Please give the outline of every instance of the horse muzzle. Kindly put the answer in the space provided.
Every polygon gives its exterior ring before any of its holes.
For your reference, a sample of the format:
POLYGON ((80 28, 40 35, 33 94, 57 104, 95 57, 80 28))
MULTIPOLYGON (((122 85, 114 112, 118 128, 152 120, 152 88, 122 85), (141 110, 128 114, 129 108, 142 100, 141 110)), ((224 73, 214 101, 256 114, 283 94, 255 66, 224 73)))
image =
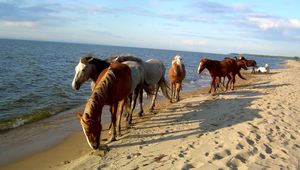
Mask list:
POLYGON ((72 86, 73 90, 79 90, 80 88, 80 86, 76 83, 72 83, 72 86))

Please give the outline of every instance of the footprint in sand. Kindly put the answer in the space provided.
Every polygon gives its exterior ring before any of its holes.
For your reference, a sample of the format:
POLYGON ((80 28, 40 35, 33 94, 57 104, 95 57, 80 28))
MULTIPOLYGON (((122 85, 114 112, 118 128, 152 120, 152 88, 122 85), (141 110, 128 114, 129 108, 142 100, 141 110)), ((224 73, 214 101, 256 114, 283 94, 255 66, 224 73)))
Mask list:
POLYGON ((254 141, 247 137, 246 140, 249 145, 253 146, 254 145, 254 141))
POLYGON ((227 149, 223 150, 222 152, 216 153, 214 154, 212 159, 215 160, 220 160, 227 156, 231 155, 231 151, 227 149))
POLYGON ((245 146, 240 143, 239 143, 236 145, 236 149, 239 150, 243 149, 244 147, 245 146))
POLYGON ((242 132, 237 132, 241 139, 242 138, 245 136, 242 132))
POLYGON ((267 154, 272 154, 272 148, 266 144, 264 144, 264 149, 267 154))
POLYGON ((240 153, 231 158, 226 164, 230 169, 238 169, 239 166, 243 164, 246 164, 249 159, 250 155, 249 153, 245 152, 241 153, 240 153))

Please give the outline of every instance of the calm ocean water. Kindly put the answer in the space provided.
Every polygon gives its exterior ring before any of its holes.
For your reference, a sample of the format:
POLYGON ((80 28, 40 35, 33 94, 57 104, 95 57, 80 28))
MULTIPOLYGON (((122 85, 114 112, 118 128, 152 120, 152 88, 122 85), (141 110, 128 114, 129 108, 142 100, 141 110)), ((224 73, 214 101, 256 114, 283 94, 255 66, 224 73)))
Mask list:
MULTIPOLYGON (((79 91, 72 91, 71 84, 74 74, 74 68, 79 61, 80 57, 88 53, 93 54, 99 58, 106 58, 119 53, 132 54, 145 60, 152 58, 157 58, 162 60, 168 70, 171 60, 171 58, 177 54, 181 55, 187 71, 187 76, 184 82, 183 90, 191 90, 208 85, 210 79, 207 74, 198 75, 196 71, 199 60, 202 56, 220 60, 228 55, 212 54, 197 52, 189 52, 165 50, 137 48, 110 46, 65 43, 16 40, 0 39, 0 131, 15 128, 25 124, 39 120, 62 112, 84 103, 91 93, 90 86, 90 82, 84 84, 79 91)), ((263 58, 251 56, 247 58, 255 59, 259 65, 269 64, 271 68, 279 68, 283 62, 281 59, 269 58, 263 58)))

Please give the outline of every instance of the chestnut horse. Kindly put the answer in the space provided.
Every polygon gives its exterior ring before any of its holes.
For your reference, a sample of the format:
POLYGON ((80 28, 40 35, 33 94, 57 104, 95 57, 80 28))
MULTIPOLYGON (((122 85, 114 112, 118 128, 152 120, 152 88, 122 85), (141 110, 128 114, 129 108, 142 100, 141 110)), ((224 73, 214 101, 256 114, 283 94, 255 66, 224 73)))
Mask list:
POLYGON ((233 76, 235 68, 236 69, 237 69, 237 65, 235 61, 233 60, 228 60, 226 59, 222 61, 212 60, 206 58, 202 58, 200 61, 197 71, 199 75, 205 68, 207 68, 210 74, 212 79, 210 88, 209 92, 210 94, 212 89, 214 86, 214 92, 216 92, 216 81, 217 77, 225 77, 225 75, 228 79, 228 81, 226 85, 226 90, 228 90, 228 85, 232 78, 233 80, 234 78, 233 82, 235 82, 235 76, 233 76))
POLYGON ((182 86, 182 82, 186 75, 186 72, 184 64, 182 62, 182 57, 178 55, 177 55, 173 58, 171 66, 169 70, 169 76, 171 91, 171 97, 170 101, 172 102, 173 96, 177 103, 179 100, 179 94, 182 86))
POLYGON ((89 146, 93 149, 97 149, 99 147, 100 143, 101 130, 102 130, 101 120, 102 110, 104 105, 111 105, 111 120, 113 127, 111 137, 109 140, 109 142, 116 140, 116 133, 120 134, 121 115, 123 111, 123 107, 126 101, 127 96, 130 94, 131 88, 131 70, 127 65, 118 63, 112 63, 109 67, 103 70, 100 74, 97 80, 92 93, 85 107, 83 114, 77 113, 78 116, 89 146))

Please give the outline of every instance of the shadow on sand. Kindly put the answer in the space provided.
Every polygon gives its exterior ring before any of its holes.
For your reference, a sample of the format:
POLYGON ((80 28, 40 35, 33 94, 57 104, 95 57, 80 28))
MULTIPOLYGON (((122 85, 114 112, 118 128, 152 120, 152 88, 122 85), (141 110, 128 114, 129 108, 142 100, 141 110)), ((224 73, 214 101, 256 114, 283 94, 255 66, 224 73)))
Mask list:
POLYGON ((138 124, 139 126, 133 128, 146 130, 151 128, 160 127, 172 127, 161 133, 139 134, 128 134, 123 138, 135 138, 134 142, 128 143, 129 142, 116 143, 112 143, 110 147, 115 148, 127 146, 133 146, 146 145, 164 141, 174 140, 187 137, 194 135, 202 136, 205 132, 213 132, 219 129, 232 126, 243 122, 250 121, 256 118, 262 118, 259 114, 259 109, 250 108, 251 102, 261 97, 264 93, 250 91, 242 89, 238 91, 228 92, 214 97, 214 99, 209 99, 202 101, 197 101, 185 103, 183 102, 174 104, 156 115, 151 115, 152 119, 138 124), (184 129, 171 128, 179 124, 187 124, 184 129), (188 128, 188 124, 197 123, 198 121, 199 127, 188 128), (141 124, 145 125, 142 128, 140 125, 141 124), (228 98, 224 98, 225 95, 228 98), (164 114, 168 112, 170 114, 164 114), (181 113, 175 113, 180 111, 181 113), (175 112, 173 115, 172 112, 175 112))

